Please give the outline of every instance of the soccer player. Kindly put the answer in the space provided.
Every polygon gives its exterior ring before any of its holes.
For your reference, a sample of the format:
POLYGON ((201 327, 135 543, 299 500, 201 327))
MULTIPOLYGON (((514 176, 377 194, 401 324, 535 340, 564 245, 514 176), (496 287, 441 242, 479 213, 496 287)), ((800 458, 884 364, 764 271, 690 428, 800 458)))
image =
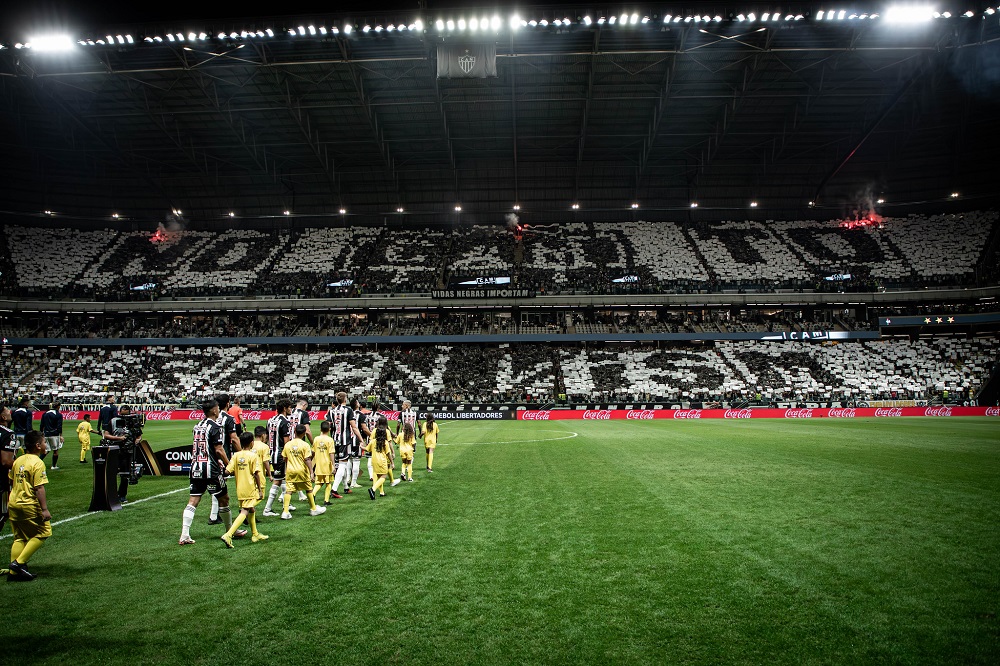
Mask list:
POLYGON ((12 416, 13 430, 18 449, 24 448, 24 440, 27 433, 32 429, 33 405, 28 397, 21 397, 18 408, 13 411, 12 416))
POLYGON ((90 433, 93 431, 90 414, 84 414, 83 419, 76 429, 81 448, 80 453, 80 464, 86 464, 86 453, 90 448, 90 433))
POLYGON ((416 435, 411 425, 407 424, 403 426, 403 431, 396 438, 396 444, 398 445, 401 459, 401 478, 409 482, 413 481, 412 465, 414 456, 416 435))
MULTIPOLYGON (((190 497, 182 517, 182 529, 179 545, 186 545, 196 543, 190 536, 190 528, 193 523, 196 509, 205 491, 219 498, 220 508, 220 515, 223 519, 227 530, 232 526, 232 518, 224 472, 229 462, 224 446, 223 429, 218 425, 219 405, 213 398, 200 405, 205 417, 193 427, 192 455, 190 473, 190 497)), ((246 530, 240 530, 234 533, 234 538, 240 538, 246 535, 246 530)))
POLYGON ((333 492, 339 492, 340 484, 344 483, 345 493, 350 493, 350 482, 353 472, 352 450, 354 441, 361 442, 361 435, 357 428, 355 412, 347 404, 347 394, 342 391, 336 394, 337 406, 327 413, 331 418, 331 430, 335 445, 337 467, 336 476, 334 481, 333 492))
POLYGON ((254 436, 249 433, 241 433, 240 438, 241 450, 234 455, 227 466, 226 471, 235 476, 237 496, 241 510, 239 515, 225 534, 220 537, 228 548, 233 548, 233 535, 249 516, 253 544, 268 539, 268 536, 260 533, 257 528, 255 513, 255 505, 263 499, 264 481, 258 456, 254 451, 254 436))
POLYGON ((110 423, 118 414, 118 409, 115 403, 115 398, 109 395, 104 406, 99 411, 98 421, 96 431, 102 433, 110 428, 110 423))
POLYGON ((358 430, 361 436, 361 440, 352 443, 357 452, 357 456, 352 461, 352 465, 351 488, 358 488, 361 486, 356 482, 359 476, 361 465, 361 458, 367 459, 369 479, 373 479, 370 454, 365 450, 365 446, 369 440, 371 435, 371 431, 369 425, 369 415, 361 411, 361 404, 358 398, 354 397, 351 401, 350 406, 355 413, 358 430))
POLYGON ((259 459, 261 469, 264 475, 265 480, 270 478, 271 474, 270 459, 270 450, 267 444, 267 429, 263 426, 256 426, 254 432, 254 439, 253 450, 259 459))
POLYGON ((59 410, 60 406, 60 402, 54 402, 50 404, 50 409, 42 415, 40 427, 43 435, 46 441, 46 447, 48 451, 52 452, 52 470, 59 470, 58 463, 59 451, 62 447, 64 443, 63 430, 63 418, 59 410))
POLYGON ((41 432, 33 430, 26 434, 24 444, 25 454, 16 460, 10 474, 11 491, 9 501, 10 520, 14 539, 11 550, 8 581, 31 581, 37 576, 25 568, 31 557, 52 534, 45 487, 48 481, 42 457, 46 454, 44 438, 41 432))
POLYGON ((433 414, 428 413, 426 422, 423 428, 423 436, 425 445, 427 472, 433 472, 433 458, 439 432, 439 427, 436 423, 433 414))
MULTIPOLYGON (((332 472, 334 464, 334 440, 330 437, 331 423, 324 420, 321 424, 321 434, 313 440, 313 457, 316 476, 316 485, 313 492, 315 497, 318 493, 321 486, 326 485, 323 505, 331 505, 330 499, 333 490, 332 483, 332 472)), ((338 500, 341 495, 337 495, 338 500)))
POLYGON ((0 531, 1 533, 8 518, 8 503, 10 491, 9 482, 9 475, 13 465, 18 445, 13 431, 10 427, 12 417, 11 410, 6 406, 0 404, 0 531))
MULTIPOLYGON (((240 449, 240 442, 234 417, 228 413, 230 398, 229 394, 221 393, 214 398, 219 405, 220 411, 216 421, 223 430, 224 446, 227 458, 232 458, 240 449)), ((208 525, 222 524, 222 520, 219 518, 220 506, 217 497, 213 495, 208 525)))
MULTIPOLYGON (((282 494, 285 487, 285 463, 281 454, 286 443, 291 440, 293 431, 289 418, 292 407, 291 401, 287 399, 279 399, 276 404, 277 414, 267 422, 267 441, 269 449, 272 485, 263 514, 265 516, 276 516, 280 515, 272 510, 273 503, 278 496, 282 494)), ((289 506, 289 510, 295 511, 295 506, 289 506)))
POLYGON ((417 412, 411 408, 411 403, 409 399, 403 399, 402 407, 398 421, 395 435, 398 436, 405 424, 411 425, 416 433, 421 431, 417 412))
POLYGON ((289 509, 292 493, 297 490, 305 492, 310 505, 310 516, 325 514, 326 508, 322 506, 317 507, 312 491, 312 483, 315 477, 312 448, 303 440, 307 431, 307 426, 300 424, 295 427, 295 438, 285 444, 282 454, 285 462, 286 472, 286 486, 283 502, 284 509, 281 518, 287 520, 292 518, 289 509))
MULTIPOLYGON (((299 398, 296 402, 295 407, 290 417, 290 422, 293 429, 298 425, 306 425, 306 431, 304 440, 311 445, 313 441, 310 425, 311 421, 309 416, 308 401, 303 398, 299 398)), ((306 497, 304 492, 299 492, 299 500, 305 501, 306 497)))
POLYGON ((376 491, 381 497, 385 495, 383 487, 389 466, 389 461, 392 450, 387 420, 383 415, 378 418, 376 429, 366 447, 368 451, 372 453, 373 469, 376 476, 373 480, 373 484, 369 491, 369 495, 372 500, 376 500, 376 491))

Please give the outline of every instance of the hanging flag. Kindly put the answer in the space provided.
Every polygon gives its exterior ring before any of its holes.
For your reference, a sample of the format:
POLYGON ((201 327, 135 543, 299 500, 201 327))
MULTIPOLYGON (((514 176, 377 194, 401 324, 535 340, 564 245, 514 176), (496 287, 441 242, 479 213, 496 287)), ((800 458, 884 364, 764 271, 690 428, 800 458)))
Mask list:
POLYGON ((437 78, 485 78, 497 76, 496 63, 496 44, 464 44, 443 43, 438 46, 437 57, 438 69, 437 78))

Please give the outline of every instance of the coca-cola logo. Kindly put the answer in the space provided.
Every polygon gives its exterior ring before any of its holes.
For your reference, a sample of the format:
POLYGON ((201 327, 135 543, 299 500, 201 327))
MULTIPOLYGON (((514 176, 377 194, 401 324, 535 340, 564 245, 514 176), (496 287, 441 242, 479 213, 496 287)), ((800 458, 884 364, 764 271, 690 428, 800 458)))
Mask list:
POLYGON ((582 418, 586 420, 610 420, 611 416, 611 410, 585 410, 583 414, 582 418))
POLYGON ((856 418, 856 408, 830 408, 828 416, 831 418, 856 418))
POLYGON ((1000 416, 1000 407, 988 407, 985 412, 985 416, 991 416, 995 417, 1000 416))
POLYGON ((325 414, 317 410, 310 410, 308 413, 310 420, 320 420, 324 418, 325 414))
POLYGON ((203 411, 199 410, 194 410, 189 413, 188 418, 191 420, 202 420, 205 416, 203 411))
POLYGON ((924 416, 944 416, 948 417, 952 416, 952 408, 945 406, 939 406, 937 407, 927 407, 924 412, 924 416))
POLYGON ((245 411, 241 414, 244 421, 248 421, 263 420, 264 418, 262 411, 258 410, 254 410, 250 411, 245 411))
POLYGON ((748 408, 742 408, 744 409, 732 410, 726 410, 724 414, 724 418, 729 419, 748 419, 752 417, 752 410, 748 408))
POLYGON ((813 409, 808 409, 802 408, 800 409, 786 409, 784 414, 784 418, 813 418, 813 409))
POLYGON ((626 415, 626 419, 639 420, 652 420, 654 417, 654 412, 651 410, 629 410, 626 415))
POLYGON ((378 414, 384 416, 389 420, 399 420, 400 411, 391 411, 385 410, 387 411, 379 411, 378 414))
POLYGON ((902 408, 875 408, 875 417, 902 417, 902 408))
POLYGON ((171 419, 171 412, 167 411, 153 411, 151 412, 146 412, 145 416, 146 420, 158 420, 165 421, 171 419))
POLYGON ((71 411, 69 412, 63 412, 62 415, 64 419, 73 421, 74 420, 80 420, 82 414, 78 411, 71 411))
POLYGON ((534 410, 532 411, 526 411, 522 413, 522 420, 550 420, 551 410, 534 410))
POLYGON ((700 419, 702 415, 702 409, 688 409, 686 410, 675 410, 673 413, 672 418, 677 419, 700 419))

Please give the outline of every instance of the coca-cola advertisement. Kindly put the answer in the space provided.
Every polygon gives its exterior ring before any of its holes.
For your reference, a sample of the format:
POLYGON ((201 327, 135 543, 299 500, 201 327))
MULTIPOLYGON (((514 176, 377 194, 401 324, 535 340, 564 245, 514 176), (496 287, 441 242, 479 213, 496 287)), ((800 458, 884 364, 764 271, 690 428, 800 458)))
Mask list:
POLYGON ((581 410, 569 409, 534 410, 518 410, 516 415, 517 420, 646 420, 663 419, 682 420, 725 419, 732 420, 755 419, 885 418, 906 417, 918 417, 1000 416, 1000 408, 996 407, 941 407, 839 408, 752 408, 730 409, 652 409, 636 410, 614 409, 581 410))

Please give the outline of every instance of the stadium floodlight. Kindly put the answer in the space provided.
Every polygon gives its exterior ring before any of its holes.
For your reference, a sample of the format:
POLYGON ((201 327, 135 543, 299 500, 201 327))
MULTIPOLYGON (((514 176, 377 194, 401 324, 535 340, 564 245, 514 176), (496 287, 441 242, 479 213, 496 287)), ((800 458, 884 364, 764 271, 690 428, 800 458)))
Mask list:
POLYGON ((878 204, 883 204, 885 203, 885 199, 884 198, 880 198, 875 202, 878 204))
POLYGON ((114 219, 119 219, 119 214, 116 212, 115 212, 110 216, 114 219))
POLYGON ((464 18, 460 18, 457 22, 458 29, 460 30, 464 30, 467 26, 466 20, 464 18))
POLYGON ((758 202, 754 201, 751 201, 749 205, 751 208, 755 208, 758 207, 758 202))
POLYGON ((74 49, 73 41, 68 35, 62 34, 57 35, 42 35, 29 38, 27 42, 34 51, 39 52, 65 52, 74 49))
POLYGON ((538 24, 539 23, 535 20, 533 19, 528 22, 528 24, 532 27, 536 27, 538 24))
POLYGON ((696 202, 691 202, 690 207, 692 208, 696 208, 698 207, 698 203, 696 202))
POLYGON ((826 16, 826 20, 829 21, 835 19, 836 15, 835 11, 829 11, 826 16))
POLYGON ((959 192, 952 192, 950 195, 951 198, 959 198, 960 194, 959 192))
POLYGON ((521 208, 519 204, 515 204, 512 206, 512 210, 517 211, 519 211, 521 208))
POLYGON ((192 33, 188 33, 188 41, 196 41, 197 37, 195 33, 191 32, 192 33))
POLYGON ((755 13, 752 12, 747 15, 747 20, 751 22, 752 22, 756 21, 756 17, 755 13))
POLYGON ((371 31, 371 26, 367 24, 365 24, 362 29, 362 32, 366 34, 371 31))
POLYGON ((962 16, 967 18, 971 18, 974 16, 974 12, 970 10, 969 10, 962 14, 962 16))
POLYGON ((571 206, 572 210, 579 210, 580 206, 580 204, 578 203, 573 203, 571 206))
POLYGON ((126 33, 125 37, 126 39, 126 43, 130 44, 134 44, 134 41, 132 35, 126 33))
POLYGON ((823 20, 825 14, 824 10, 819 10, 816 15, 816 21, 823 20))
POLYGON ((402 206, 398 206, 396 210, 397 213, 402 213, 404 212, 404 208, 402 206))
POLYGON ((469 27, 470 31, 477 31, 479 27, 479 18, 474 17, 469 20, 469 27))
POLYGON ((619 16, 619 23, 623 25, 628 23, 628 15, 623 13, 623 14, 619 16))
POLYGON ((310 24, 307 28, 307 29, 310 35, 315 35, 316 31, 315 26, 311 25, 310 24))
POLYGON ((284 210, 283 213, 283 215, 288 216, 291 214, 289 210, 284 210))
POLYGON ((320 34, 324 36, 328 34, 327 28, 324 26, 320 26, 318 30, 320 34))
POLYGON ((770 17, 770 13, 768 12, 764 12, 761 18, 762 22, 764 22, 768 21, 770 17))
POLYGON ((664 16, 663 21, 664 24, 669 23, 672 17, 672 15, 668 14, 664 16))
POLYGON ((454 207, 454 211, 457 212, 462 212, 462 206, 460 205, 455 205, 454 207))
POLYGON ((443 20, 441 19, 437 19, 435 23, 435 26, 438 31, 443 31, 445 28, 445 24, 443 20))
MULTIPOLYGON (((394 24, 390 23, 385 28, 387 32, 391 32, 395 31, 396 28, 394 24)), ((403 27, 405 26, 401 26, 401 28, 403 27)))
POLYGON ((743 14, 737 14, 736 18, 738 22, 743 22, 746 20, 746 16, 743 14))
POLYGON ((340 214, 343 215, 347 212, 345 208, 340 208, 339 211, 340 214))
POLYGON ((603 25, 606 21, 607 20, 604 16, 600 17, 597 20, 598 25, 603 25))
POLYGON ((772 17, 772 21, 778 21, 782 18, 780 12, 775 12, 772 17))
POLYGON ((592 24, 592 20, 590 16, 588 15, 583 17, 583 22, 586 26, 590 26, 592 24))
POLYGON ((539 21, 539 25, 542 27, 546 27, 548 26, 548 22, 546 19, 542 19, 539 21))
POLYGON ((449 31, 453 31, 455 28, 455 24, 454 20, 449 19, 446 23, 446 26, 449 31))
POLYGON ((289 28, 288 30, 288 34, 293 37, 295 37, 297 34, 294 28, 289 28))
POLYGON ((234 218, 236 214, 235 213, 234 211, 231 211, 228 213, 228 217, 233 218, 234 218))
POLYGON ((499 16, 495 15, 490 19, 489 25, 491 30, 495 31, 499 31, 502 25, 502 21, 499 16))
POLYGON ((635 202, 634 201, 631 205, 631 208, 634 209, 638 209, 639 207, 639 203, 635 202))
POLYGON ((926 22, 932 20, 933 16, 933 9, 928 6, 900 5, 890 6, 886 11, 885 19, 889 23, 909 24, 926 22))
POLYGON ((124 37, 120 34, 116 36, 117 42, 119 44, 124 44, 125 42, 124 37))
POLYGON ((840 10, 838 14, 837 15, 838 20, 843 20, 846 16, 846 10, 840 10))
POLYGON ((613 15, 609 17, 608 22, 610 25, 614 25, 617 21, 617 16, 613 15))
POLYGON ((629 20, 630 24, 635 24, 638 22, 639 18, 638 14, 633 13, 630 17, 629 20))
POLYGON ((510 17, 509 26, 512 31, 518 29, 521 25, 521 21, 520 17, 516 14, 515 14, 510 17))
POLYGON ((717 15, 713 17, 713 21, 719 23, 717 22, 722 22, 723 19, 721 15, 717 15))
POLYGON ((642 24, 646 24, 648 23, 650 19, 649 16, 643 16, 642 20, 641 18, 641 22, 642 24))
POLYGON ((274 33, 272 29, 270 28, 269 28, 264 31, 267 35, 269 37, 274 37, 274 33))
POLYGON ((414 23, 412 28, 409 29, 415 29, 421 32, 424 30, 424 24, 422 20, 421 19, 417 19, 414 23))
POLYGON ((346 24, 344 28, 344 33, 345 35, 349 35, 351 34, 353 30, 353 26, 350 24, 346 24))
POLYGON ((374 29, 375 32, 377 33, 381 33, 383 30, 383 26, 379 24, 377 24, 374 29))
POLYGON ((298 35, 303 36, 305 35, 306 31, 306 27, 301 25, 297 27, 297 29, 298 35))
POLYGON ((989 7, 984 10, 984 14, 992 16, 995 12, 994 8, 990 7, 989 7))
POLYGON ((815 201, 809 201, 808 204, 809 207, 814 207, 815 205, 815 201))
POLYGON ((941 14, 941 16, 947 19, 952 17, 952 15, 951 13, 946 11, 941 14))

